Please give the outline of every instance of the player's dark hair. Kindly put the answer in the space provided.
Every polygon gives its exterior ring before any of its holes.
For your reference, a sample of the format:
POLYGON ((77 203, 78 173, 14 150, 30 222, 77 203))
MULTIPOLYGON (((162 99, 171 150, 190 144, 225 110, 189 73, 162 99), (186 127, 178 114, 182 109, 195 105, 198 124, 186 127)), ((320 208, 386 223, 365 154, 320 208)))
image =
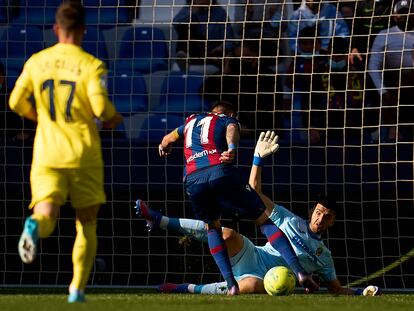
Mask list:
POLYGON ((315 208, 317 204, 321 204, 322 205, 326 208, 335 212, 336 214, 337 210, 337 206, 336 199, 331 196, 327 195, 319 194, 315 202, 314 207, 315 208))
POLYGON ((58 8, 55 16, 56 22, 62 28, 67 31, 75 31, 81 29, 85 24, 85 10, 80 1, 71 0, 69 1, 64 1, 58 8))
POLYGON ((216 107, 220 107, 224 108, 225 111, 231 111, 237 114, 237 108, 231 103, 227 101, 218 101, 214 103, 213 103, 211 107, 211 111, 215 109, 216 107))

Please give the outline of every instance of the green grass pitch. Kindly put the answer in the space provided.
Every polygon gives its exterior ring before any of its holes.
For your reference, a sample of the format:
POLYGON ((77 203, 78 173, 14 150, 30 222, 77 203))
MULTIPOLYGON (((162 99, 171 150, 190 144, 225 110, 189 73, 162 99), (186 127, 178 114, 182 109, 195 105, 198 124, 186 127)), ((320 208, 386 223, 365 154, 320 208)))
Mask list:
POLYGON ((286 297, 273 297, 266 295, 243 295, 235 297, 180 294, 163 294, 143 293, 139 291, 106 290, 104 292, 96 291, 90 292, 87 296, 88 301, 83 304, 68 305, 66 301, 67 297, 66 293, 61 292, 50 292, 44 291, 36 293, 31 290, 22 289, 12 292, 0 289, 0 311, 26 311, 45 310, 49 311, 80 310, 96 311, 101 310, 118 311, 150 311, 155 310, 164 311, 237 311, 252 310, 265 311, 269 310, 304 311, 314 310, 321 311, 339 311, 343 310, 356 311, 371 311, 414 310, 414 294, 386 294, 376 297, 350 296, 335 296, 328 294, 316 294, 312 295, 296 294, 286 297))

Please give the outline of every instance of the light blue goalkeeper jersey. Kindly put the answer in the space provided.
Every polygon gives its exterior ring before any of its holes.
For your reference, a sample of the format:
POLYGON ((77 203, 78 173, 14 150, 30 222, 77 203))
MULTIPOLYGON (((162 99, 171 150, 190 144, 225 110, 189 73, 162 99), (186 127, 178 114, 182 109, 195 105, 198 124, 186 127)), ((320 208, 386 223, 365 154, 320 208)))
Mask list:
MULTIPOLYGON (((315 234, 310 231, 308 222, 294 214, 285 208, 276 204, 275 204, 270 219, 283 231, 290 241, 298 258, 300 263, 307 273, 315 273, 319 275, 322 280, 329 281, 337 278, 330 250, 325 246, 320 236, 315 234)), ((273 267, 275 264, 274 257, 265 254, 271 254, 282 259, 280 253, 271 246, 270 243, 266 243, 266 245, 262 247, 257 247, 263 249, 263 252, 258 252, 261 261, 268 267, 273 267)))

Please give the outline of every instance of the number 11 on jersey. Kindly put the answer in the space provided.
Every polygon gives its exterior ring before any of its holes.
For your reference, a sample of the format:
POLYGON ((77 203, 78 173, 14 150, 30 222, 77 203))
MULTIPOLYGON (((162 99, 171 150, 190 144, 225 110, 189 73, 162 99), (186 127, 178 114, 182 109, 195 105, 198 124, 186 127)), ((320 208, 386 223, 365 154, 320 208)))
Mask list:
MULTIPOLYGON (((200 134, 200 143, 203 144, 207 144, 209 143, 208 139, 209 129, 211 122, 213 118, 212 116, 207 116, 198 121, 196 127, 201 127, 200 134)), ((185 143, 186 143, 186 147, 189 148, 192 146, 192 136, 196 120, 196 118, 194 118, 194 119, 187 123, 185 129, 186 134, 186 138, 185 143)))

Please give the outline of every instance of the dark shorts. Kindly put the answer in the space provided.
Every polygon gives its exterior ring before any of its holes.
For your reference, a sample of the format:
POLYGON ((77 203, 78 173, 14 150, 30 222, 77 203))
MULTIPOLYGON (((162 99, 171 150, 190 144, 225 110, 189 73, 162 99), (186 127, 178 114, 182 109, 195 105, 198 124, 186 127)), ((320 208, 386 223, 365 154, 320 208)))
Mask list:
POLYGON ((242 219, 255 220, 266 210, 265 206, 257 193, 246 183, 236 167, 222 164, 197 171, 186 177, 185 182, 185 186, 186 192, 190 199, 195 217, 207 223, 211 223, 215 220, 220 220, 220 215, 222 210, 236 214, 242 219))

